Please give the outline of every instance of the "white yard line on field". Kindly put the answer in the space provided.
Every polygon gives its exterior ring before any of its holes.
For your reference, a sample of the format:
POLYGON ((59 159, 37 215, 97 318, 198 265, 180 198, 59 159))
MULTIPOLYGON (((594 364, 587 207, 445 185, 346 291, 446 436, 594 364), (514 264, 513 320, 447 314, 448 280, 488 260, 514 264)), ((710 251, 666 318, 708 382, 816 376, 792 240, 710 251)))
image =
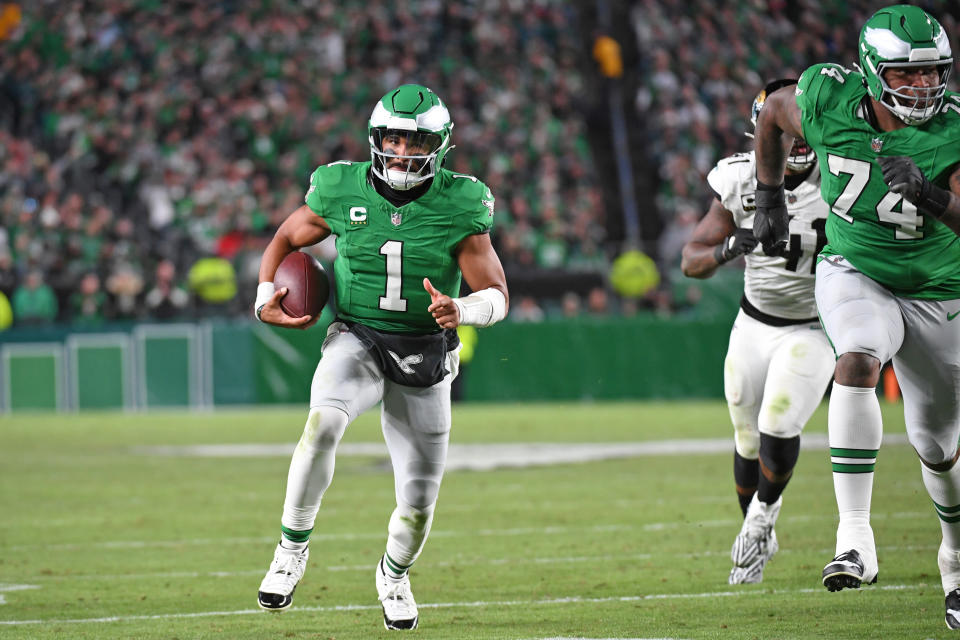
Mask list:
MULTIPOLYGON (((737 597, 781 595, 792 595, 804 593, 821 593, 823 589, 799 589, 753 590, 694 593, 655 594, 630 596, 615 596, 599 598, 574 597, 546 599, 428 603, 418 603, 419 609, 475 608, 517 606, 542 606, 576 604, 626 603, 630 602, 737 597)), ((95 618, 63 619, 0 620, 0 626, 9 626, 127 622, 145 620, 183 619, 221 616, 270 615, 258 609, 243 609, 231 611, 209 611, 203 612, 101 617, 95 618)), ((323 613, 371 610, 380 610, 380 605, 355 604, 327 606, 296 606, 287 611, 285 615, 303 612, 318 612, 323 613)), ((922 590, 937 586, 920 583, 915 585, 888 585, 874 588, 884 590, 922 590)))
MULTIPOLYGON (((582 532, 590 534, 612 534, 636 531, 660 531, 692 527, 699 528, 719 528, 739 526, 740 519, 722 519, 707 521, 660 522, 637 524, 616 523, 583 527, 570 526, 520 527, 506 529, 450 530, 439 529, 431 532, 431 538, 530 536, 559 535, 574 532, 582 532)), ((213 545, 217 546, 232 545, 262 545, 276 542, 276 536, 238 537, 163 540, 126 540, 44 544, 45 550, 173 548, 172 547, 213 545)), ((383 532, 356 533, 318 533, 311 534, 311 541, 380 540, 384 538, 383 532)), ((926 518, 930 513, 924 512, 902 512, 894 514, 873 513, 872 520, 882 520, 886 518, 901 519, 926 518)), ((785 517, 782 522, 799 521, 835 520, 835 514, 824 514, 819 516, 798 515, 785 517)), ((35 549, 35 545, 14 545, 5 548, 11 551, 26 551, 35 549)))
POLYGON ((10 592, 41 588, 39 585, 23 584, 0 583, 0 605, 6 604, 6 599, 2 592, 10 592))
MULTIPOLYGON (((542 443, 450 444, 446 465, 448 471, 464 470, 485 471, 500 468, 519 468, 651 456, 708 454, 732 451, 733 438, 719 438, 605 443, 542 443)), ((140 455, 183 457, 290 457, 296 444, 243 444, 144 446, 132 447, 131 452, 140 455)), ((338 447, 337 456, 388 457, 387 449, 383 443, 343 443, 338 447)), ((810 434, 802 437, 803 450, 828 450, 826 434, 810 434)), ((906 436, 902 434, 884 435, 883 444, 888 445, 907 444, 906 436)))

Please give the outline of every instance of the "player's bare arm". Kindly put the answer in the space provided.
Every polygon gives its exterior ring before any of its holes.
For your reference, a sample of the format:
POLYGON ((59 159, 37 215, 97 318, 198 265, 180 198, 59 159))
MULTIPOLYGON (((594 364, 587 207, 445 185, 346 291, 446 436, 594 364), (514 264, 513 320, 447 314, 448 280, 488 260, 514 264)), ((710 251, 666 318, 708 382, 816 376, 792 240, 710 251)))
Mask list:
MULTIPOLYGON (((330 235, 330 229, 324 220, 313 212, 307 205, 303 205, 289 215, 280 226, 262 256, 259 273, 259 282, 271 284, 278 267, 286 256, 297 249, 315 244, 330 235)), ((293 318, 284 313, 280 306, 280 300, 286 293, 286 288, 274 292, 269 298, 262 302, 259 289, 256 306, 259 310, 258 316, 262 322, 279 326, 293 328, 307 328, 316 320, 311 316, 293 318)))
POLYGON ((945 210, 939 218, 940 221, 957 234, 960 235, 960 165, 957 165, 948 180, 949 190, 946 194, 950 197, 946 202, 947 205, 945 210))
POLYGON ((782 255, 785 250, 789 233, 783 181, 787 157, 794 137, 803 137, 800 122, 800 111, 795 98, 795 90, 791 87, 782 87, 768 96, 758 116, 755 131, 757 178, 756 207, 753 229, 754 236, 762 245, 765 255, 782 255))
POLYGON ((950 203, 947 210, 941 218, 941 221, 960 236, 960 165, 958 165, 950 177, 948 182, 951 195, 950 203))
POLYGON ((783 180, 787 156, 794 137, 802 137, 801 112, 796 102, 794 86, 787 86, 771 93, 766 99, 758 117, 754 135, 756 147, 757 177, 760 182, 769 185, 779 185, 783 180))
POLYGON ((739 229, 735 224, 733 214, 723 206, 719 199, 714 199, 706 215, 699 221, 690 240, 683 246, 681 268, 685 276, 704 279, 711 277, 719 266, 739 255, 751 252, 757 243, 751 231, 747 229, 739 229))
POLYGON ((458 246, 457 255, 458 263, 464 279, 474 294, 461 298, 453 298, 433 287, 428 278, 424 278, 424 287, 430 293, 432 301, 428 309, 441 328, 454 328, 462 324, 475 324, 479 326, 486 326, 504 317, 509 307, 509 298, 504 271, 498 256, 492 245, 489 234, 484 233, 467 236, 458 246), (498 294, 502 301, 497 299, 498 294))

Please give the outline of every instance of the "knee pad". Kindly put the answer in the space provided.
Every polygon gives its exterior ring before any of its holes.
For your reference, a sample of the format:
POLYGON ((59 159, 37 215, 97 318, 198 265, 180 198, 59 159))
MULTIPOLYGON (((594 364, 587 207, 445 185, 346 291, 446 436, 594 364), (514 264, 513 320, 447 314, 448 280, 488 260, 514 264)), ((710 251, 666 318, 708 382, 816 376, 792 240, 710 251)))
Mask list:
POLYGON ((941 467, 952 468, 948 465, 952 460, 956 452, 954 448, 945 448, 934 438, 928 435, 915 433, 909 439, 919 458, 927 465, 934 465, 934 467, 941 467))
POLYGON ((744 423, 734 423, 734 436, 736 452, 743 458, 755 461, 758 457, 760 449, 760 435, 755 426, 744 423))
POLYGON ((349 419, 346 413, 338 408, 330 406, 320 406, 311 408, 298 446, 307 446, 319 450, 330 450, 336 448, 346 429, 349 419))
POLYGON ((423 477, 407 479, 399 488, 398 503, 406 503, 413 510, 432 510, 438 496, 440 484, 439 478, 435 479, 423 477))

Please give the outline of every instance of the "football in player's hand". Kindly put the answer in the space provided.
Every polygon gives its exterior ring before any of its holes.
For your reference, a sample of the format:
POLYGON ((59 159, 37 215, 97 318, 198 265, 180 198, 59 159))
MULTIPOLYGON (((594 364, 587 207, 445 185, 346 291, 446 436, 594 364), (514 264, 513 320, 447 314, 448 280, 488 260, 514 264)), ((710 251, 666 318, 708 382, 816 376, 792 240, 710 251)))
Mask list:
POLYGON ((276 290, 286 287, 288 291, 280 300, 281 309, 288 315, 295 318, 306 316, 317 316, 326 304, 329 296, 329 282, 325 271, 316 259, 302 251, 294 251, 285 257, 279 266, 274 277, 274 283, 276 290))

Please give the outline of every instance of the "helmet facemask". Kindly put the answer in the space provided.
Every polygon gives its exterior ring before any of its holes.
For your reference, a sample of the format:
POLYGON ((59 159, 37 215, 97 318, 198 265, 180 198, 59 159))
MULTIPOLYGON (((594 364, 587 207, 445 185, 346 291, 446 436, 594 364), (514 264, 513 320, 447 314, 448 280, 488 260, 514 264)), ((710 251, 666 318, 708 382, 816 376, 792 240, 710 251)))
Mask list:
POLYGON ((442 144, 441 135, 429 132, 389 129, 385 128, 370 128, 370 140, 373 173, 395 190, 407 190, 420 184, 435 175, 438 152, 442 144))
POLYGON ((859 50, 860 66, 869 95, 909 126, 922 124, 937 114, 942 106, 948 80, 953 64, 952 52, 946 33, 938 22, 919 7, 908 5, 897 5, 880 10, 865 23, 859 38, 859 50), (925 67, 936 67, 938 80, 936 85, 927 87, 905 86, 892 89, 886 76, 893 69, 916 69, 925 67))
POLYGON ((908 125, 922 124, 934 116, 941 108, 952 66, 952 61, 932 64, 928 62, 908 63, 880 63, 877 68, 877 75, 882 88, 880 102, 908 125), (925 67, 936 66, 938 72, 939 84, 928 87, 904 86, 894 89, 890 87, 885 77, 885 72, 891 69, 925 67))
POLYGON ((453 127, 447 108, 436 94, 423 85, 403 85, 387 94, 376 104, 369 121, 368 136, 371 151, 372 173, 394 190, 405 191, 422 184, 434 176, 442 165, 445 155, 451 148, 451 131, 453 127))
POLYGON ((790 170, 799 173, 805 171, 814 165, 816 161, 816 154, 803 138, 795 138, 789 154, 786 160, 786 167, 790 170))

